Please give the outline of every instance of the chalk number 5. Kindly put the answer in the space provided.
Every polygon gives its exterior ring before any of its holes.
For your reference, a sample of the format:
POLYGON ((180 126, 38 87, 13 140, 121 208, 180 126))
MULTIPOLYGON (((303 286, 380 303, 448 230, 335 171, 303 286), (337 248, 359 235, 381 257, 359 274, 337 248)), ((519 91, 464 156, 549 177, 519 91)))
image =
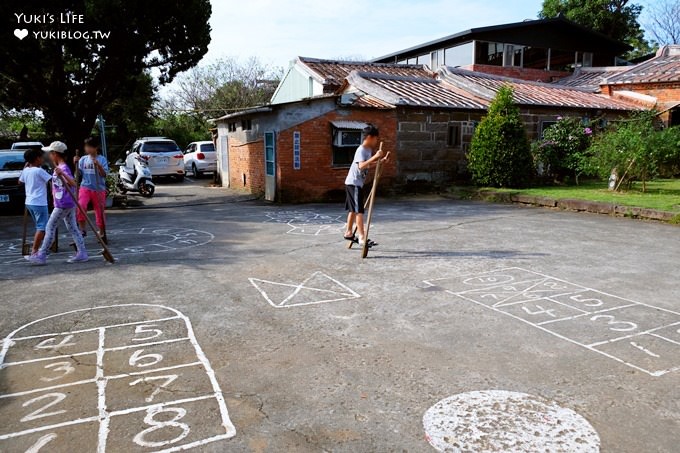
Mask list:
POLYGON ((148 334, 144 336, 131 339, 136 342, 147 341, 158 337, 163 334, 162 330, 153 328, 155 325, 138 325, 135 330, 135 335, 148 334))

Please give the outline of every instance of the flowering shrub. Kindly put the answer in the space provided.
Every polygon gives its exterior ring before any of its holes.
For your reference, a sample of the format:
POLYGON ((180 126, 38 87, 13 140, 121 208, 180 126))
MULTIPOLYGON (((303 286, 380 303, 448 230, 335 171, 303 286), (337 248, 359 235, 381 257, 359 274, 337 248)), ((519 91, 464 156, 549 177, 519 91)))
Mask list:
POLYGON ((616 172, 620 182, 619 187, 624 186, 629 187, 633 181, 641 181, 645 190, 647 181, 657 177, 662 168, 677 168, 680 164, 680 128, 676 127, 661 129, 657 128, 656 119, 656 112, 651 111, 638 114, 629 119, 618 122, 609 130, 601 134, 594 141, 589 151, 591 155, 587 162, 587 171, 598 175, 604 179, 608 178, 612 171, 616 172))
POLYGON ((532 148, 534 159, 540 174, 560 182, 567 182, 570 178, 574 178, 578 184, 578 177, 586 168, 587 153, 593 133, 593 129, 579 118, 565 117, 558 117, 557 123, 544 131, 543 138, 533 143, 532 148))

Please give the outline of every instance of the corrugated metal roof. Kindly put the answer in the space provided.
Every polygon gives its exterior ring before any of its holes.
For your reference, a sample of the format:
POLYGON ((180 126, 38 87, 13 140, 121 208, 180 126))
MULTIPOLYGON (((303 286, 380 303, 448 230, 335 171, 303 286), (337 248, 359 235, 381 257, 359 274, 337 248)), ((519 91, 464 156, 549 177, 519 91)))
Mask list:
POLYGON ((362 130, 367 126, 367 123, 359 121, 337 120, 330 122, 335 127, 339 129, 362 130))
POLYGON ((450 83, 483 98, 491 100, 501 87, 509 85, 513 88, 515 102, 520 105, 615 110, 631 110, 640 109, 636 105, 589 92, 585 90, 537 82, 533 82, 492 75, 455 68, 445 68, 440 71, 441 76, 450 83))
POLYGON ((434 78, 435 74, 426 69, 423 65, 405 65, 347 61, 318 59, 303 57, 299 57, 299 61, 309 68, 318 75, 321 82, 336 81, 338 85, 341 85, 345 78, 353 71, 361 71, 382 74, 394 75, 410 77, 414 76, 434 78))
POLYGON ((674 82, 680 82, 680 46, 677 45, 673 46, 667 46, 663 48, 658 52, 657 56, 645 62, 639 64, 620 74, 608 78, 604 84, 610 85, 619 84, 661 83, 674 82))
POLYGON ((571 76, 558 80, 555 84, 566 87, 583 88, 596 92, 600 92, 600 86, 603 85, 606 80, 611 77, 631 69, 629 66, 617 66, 615 67, 579 68, 571 76))
POLYGON ((394 106, 404 106, 484 110, 487 106, 485 102, 481 101, 473 96, 462 94, 453 90, 443 81, 429 78, 417 77, 392 76, 384 74, 354 71, 348 77, 349 84, 370 95, 394 106))

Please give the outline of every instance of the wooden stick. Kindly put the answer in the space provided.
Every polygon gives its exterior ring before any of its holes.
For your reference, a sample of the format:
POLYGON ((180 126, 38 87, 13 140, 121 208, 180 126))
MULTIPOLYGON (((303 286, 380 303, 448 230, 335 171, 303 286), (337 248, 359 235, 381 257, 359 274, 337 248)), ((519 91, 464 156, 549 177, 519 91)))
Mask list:
POLYGON ((629 171, 632 167, 636 160, 636 158, 633 158, 626 170, 620 179, 618 183, 615 188, 615 191, 616 193, 619 189, 625 177, 629 171))
MULTIPOLYGON (((383 158, 378 160, 377 165, 369 202, 368 211, 365 227, 365 234, 363 247, 362 254, 362 259, 367 257, 369 248, 369 233, 375 199, 379 180, 382 170, 383 158)), ((381 141, 379 150, 382 150, 382 143, 381 141)))
POLYGON ((23 225, 22 248, 22 256, 25 256, 30 255, 30 247, 28 243, 27 242, 27 224, 28 210, 25 206, 23 218, 23 225))
MULTIPOLYGON (((370 201, 372 198, 372 193, 369 193, 369 195, 365 201, 364 206, 364 211, 368 208, 370 201)), ((347 249, 351 249, 354 243, 355 243, 354 240, 350 240, 352 241, 346 241, 348 242, 347 247, 347 249)), ((358 228, 355 221, 355 225, 352 234, 353 238, 355 236, 358 228)))

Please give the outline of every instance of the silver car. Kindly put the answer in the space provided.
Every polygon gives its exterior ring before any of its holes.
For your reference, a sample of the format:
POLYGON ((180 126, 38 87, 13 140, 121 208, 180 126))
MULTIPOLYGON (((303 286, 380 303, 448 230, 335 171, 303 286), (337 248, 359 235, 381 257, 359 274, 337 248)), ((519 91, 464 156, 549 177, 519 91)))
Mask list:
POLYGON ((185 171, 191 171, 197 178, 208 172, 215 172, 217 168, 216 154, 213 142, 209 141, 200 141, 196 142, 190 143, 184 153, 184 163, 185 171))
POLYGON ((129 154, 137 153, 147 160, 150 169, 153 177, 166 176, 170 176, 174 177, 179 181, 183 181, 185 175, 184 162, 184 155, 176 142, 168 138, 162 137, 145 137, 135 141, 129 154))

